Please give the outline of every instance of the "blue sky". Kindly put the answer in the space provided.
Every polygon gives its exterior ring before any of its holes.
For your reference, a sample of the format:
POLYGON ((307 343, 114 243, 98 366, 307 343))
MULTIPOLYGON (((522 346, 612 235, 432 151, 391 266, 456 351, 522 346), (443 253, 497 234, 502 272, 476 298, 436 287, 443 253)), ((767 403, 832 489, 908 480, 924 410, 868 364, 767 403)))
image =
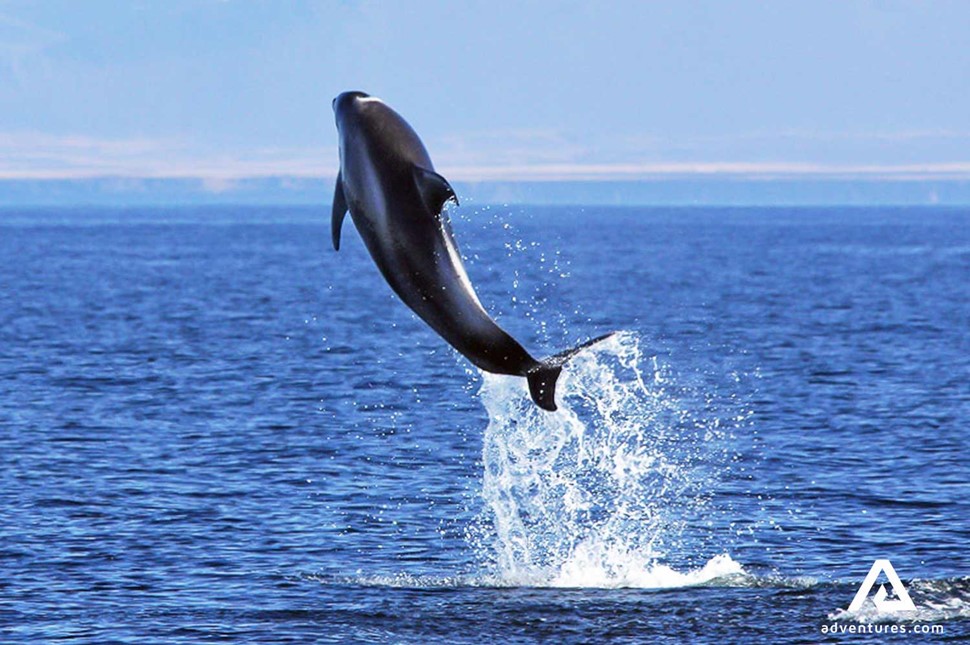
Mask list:
POLYGON ((785 2, 339 2, 180 0, 150 1, 0 0, 0 178, 85 177, 106 175, 204 177, 216 182, 241 176, 333 176, 337 162, 330 99, 344 89, 361 89, 385 99, 408 119, 424 139, 440 171, 456 179, 520 179, 629 178, 680 175, 943 177, 970 178, 970 2, 825 1, 785 2))

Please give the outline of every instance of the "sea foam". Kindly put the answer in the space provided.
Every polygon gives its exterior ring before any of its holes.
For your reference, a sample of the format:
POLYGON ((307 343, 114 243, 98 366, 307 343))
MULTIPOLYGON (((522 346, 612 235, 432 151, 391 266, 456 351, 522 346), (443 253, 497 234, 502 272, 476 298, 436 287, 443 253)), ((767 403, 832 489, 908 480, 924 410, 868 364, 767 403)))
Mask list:
POLYGON ((727 435, 717 418, 705 419, 682 402, 655 359, 644 359, 636 334, 622 332, 576 356, 563 372, 558 387, 559 410, 552 414, 539 409, 530 400, 521 379, 486 374, 479 396, 489 415, 483 448, 485 509, 472 541, 494 568, 496 580, 505 584, 564 587, 631 587, 652 588, 693 585, 743 573, 743 568, 726 554, 716 555, 701 567, 694 563, 681 573, 664 563, 672 553, 681 564, 692 561, 683 555, 690 548, 684 538, 685 525, 700 517, 709 502, 710 478, 717 475, 717 466, 708 460, 727 435))

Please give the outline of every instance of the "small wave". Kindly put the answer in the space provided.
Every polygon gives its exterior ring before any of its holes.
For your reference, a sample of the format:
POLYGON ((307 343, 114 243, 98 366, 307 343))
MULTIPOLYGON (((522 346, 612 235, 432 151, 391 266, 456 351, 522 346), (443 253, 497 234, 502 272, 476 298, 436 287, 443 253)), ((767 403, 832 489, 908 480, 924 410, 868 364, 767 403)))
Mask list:
POLYGON ((574 552, 573 559, 563 565, 550 585, 555 587, 664 589, 708 585, 715 583, 726 584, 740 584, 748 578, 741 565, 725 554, 716 556, 707 562, 702 568, 684 573, 654 561, 640 562, 636 554, 609 552, 600 552, 596 549, 588 549, 581 547, 574 552))
POLYGON ((491 586, 483 583, 482 579, 470 576, 443 576, 417 575, 402 572, 390 574, 325 575, 319 574, 302 574, 301 579, 320 583, 325 585, 342 586, 384 587, 406 589, 440 589, 491 586))
POLYGON ((565 565, 554 578, 539 576, 516 579, 502 575, 486 574, 439 576, 404 573, 343 575, 303 574, 300 579, 331 586, 382 587, 400 589, 533 588, 558 589, 626 589, 653 590, 698 587, 721 587, 775 589, 806 589, 820 584, 815 578, 751 574, 727 554, 716 555, 700 568, 678 571, 666 565, 654 562, 639 562, 627 555, 622 557, 620 567, 617 562, 605 569, 601 560, 588 552, 580 550, 576 559, 565 565))

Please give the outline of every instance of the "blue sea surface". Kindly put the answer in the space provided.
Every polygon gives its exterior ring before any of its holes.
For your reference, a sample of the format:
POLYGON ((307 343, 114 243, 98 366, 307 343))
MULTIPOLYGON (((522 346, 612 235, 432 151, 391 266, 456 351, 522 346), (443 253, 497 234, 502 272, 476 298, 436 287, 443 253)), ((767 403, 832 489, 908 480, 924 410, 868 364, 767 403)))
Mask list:
POLYGON ((339 254, 330 247, 328 207, 66 208, 0 210, 0 642, 82 643, 537 642, 884 642, 893 636, 909 641, 970 639, 970 210, 950 208, 680 208, 464 206, 451 215, 468 270, 486 308, 536 356, 546 356, 610 330, 623 333, 577 357, 562 376, 559 413, 539 412, 528 400, 523 379, 479 374, 399 302, 380 276, 348 219, 339 254), (896 615, 845 611, 876 559, 890 559, 918 610, 896 615))

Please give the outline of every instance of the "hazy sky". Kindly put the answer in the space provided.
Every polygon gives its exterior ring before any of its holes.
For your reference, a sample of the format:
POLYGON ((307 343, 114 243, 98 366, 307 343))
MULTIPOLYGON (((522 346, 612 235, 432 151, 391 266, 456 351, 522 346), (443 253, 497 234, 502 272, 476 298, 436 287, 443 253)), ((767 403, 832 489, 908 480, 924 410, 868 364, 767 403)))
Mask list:
POLYGON ((334 175, 337 165, 330 99, 344 89, 360 89, 385 99, 408 119, 424 139, 439 170, 454 178, 628 177, 668 172, 706 172, 940 175, 970 177, 970 2, 825 1, 601 2, 335 2, 220 0, 0 0, 0 177, 123 175, 224 177, 273 174, 334 175))

